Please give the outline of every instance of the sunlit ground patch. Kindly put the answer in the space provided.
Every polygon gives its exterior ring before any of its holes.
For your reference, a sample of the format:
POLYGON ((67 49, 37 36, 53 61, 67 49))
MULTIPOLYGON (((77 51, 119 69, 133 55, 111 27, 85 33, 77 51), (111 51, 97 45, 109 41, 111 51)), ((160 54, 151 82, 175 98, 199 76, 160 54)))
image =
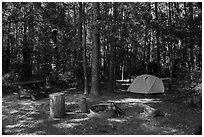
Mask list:
POLYGON ((6 101, 5 99, 1 101, 6 105, 2 105, 4 106, 9 105, 13 105, 13 101, 6 101))
POLYGON ((80 122, 85 121, 90 119, 87 117, 85 118, 79 118, 68 120, 71 122, 80 122))
POLYGON ((25 114, 23 115, 19 115, 18 119, 25 119, 29 116, 26 116, 25 114))
POLYGON ((129 98, 125 98, 123 99, 113 101, 115 100, 109 100, 109 102, 122 103, 158 103, 162 101, 159 99, 141 99, 129 98))
POLYGON ((124 119, 114 118, 109 118, 108 121, 121 123, 127 122, 127 119, 122 118, 124 119))
POLYGON ((26 120, 30 121, 35 119, 31 117, 27 117, 26 120))
POLYGON ((6 128, 4 132, 8 134, 10 133, 17 132, 15 133, 20 133, 25 130, 22 128, 7 128, 7 130, 6 128))
POLYGON ((29 105, 27 106, 29 106, 33 104, 33 102, 29 101, 19 101, 19 104, 23 106, 29 105))
POLYGON ((39 124, 44 122, 44 120, 39 120, 35 121, 35 124, 39 124))
POLYGON ((164 130, 163 129, 163 133, 168 134, 172 133, 176 133, 180 130, 177 129, 167 128, 164 130))
POLYGON ((1 108, 3 109, 5 113, 11 114, 15 114, 19 112, 18 110, 10 108, 6 107, 8 108, 1 108))
POLYGON ((38 111, 31 111, 26 113, 28 114, 26 115, 39 115, 41 113, 38 111))
POLYGON ((46 134, 46 132, 44 131, 37 131, 31 134, 36 135, 46 134))
POLYGON ((19 120, 18 122, 24 124, 22 123, 27 123, 27 120, 19 120))
POLYGON ((5 127, 10 128, 20 128, 25 127, 27 126, 22 124, 22 123, 18 123, 13 125, 8 125, 5 127))
POLYGON ((55 124, 52 126, 59 128, 66 128, 64 129, 70 128, 74 128, 74 127, 82 124, 78 123, 68 123, 70 122, 66 123, 68 122, 64 122, 62 123, 55 124))
POLYGON ((16 110, 12 110, 11 109, 10 114, 14 114, 19 112, 16 110))

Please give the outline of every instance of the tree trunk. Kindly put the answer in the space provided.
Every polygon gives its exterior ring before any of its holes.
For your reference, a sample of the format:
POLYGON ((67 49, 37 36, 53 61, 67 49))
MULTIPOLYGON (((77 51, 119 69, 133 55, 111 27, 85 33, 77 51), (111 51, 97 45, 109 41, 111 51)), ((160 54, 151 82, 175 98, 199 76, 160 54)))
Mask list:
POLYGON ((91 89, 90 94, 93 96, 99 96, 99 86, 100 82, 99 77, 99 56, 100 52, 99 51, 100 47, 99 30, 98 22, 99 10, 99 3, 95 2, 92 3, 93 7, 93 42, 92 59, 92 74, 91 85, 91 89))
MULTIPOLYGON (((170 76, 172 79, 173 75, 173 67, 172 54, 172 38, 170 35, 170 43, 168 44, 169 54, 169 68, 170 76)), ((171 3, 169 3, 169 24, 170 28, 172 24, 171 21, 171 15, 172 17, 171 10, 171 6, 172 8, 171 3)))
POLYGON ((52 67, 53 80, 56 81, 58 80, 58 76, 59 66, 59 57, 58 46, 57 41, 58 43, 57 37, 57 33, 58 33, 56 29, 55 28, 52 32, 54 44, 53 46, 54 46, 52 50, 53 50, 52 54, 53 53, 52 59, 53 69, 52 67))
MULTIPOLYGON (((156 41, 157 45, 156 43, 157 47, 157 69, 156 76, 159 76, 160 68, 160 50, 159 37, 159 31, 157 28, 156 33, 156 41)), ((158 13, 157 2, 155 2, 155 9, 156 19, 158 22, 158 13)))
MULTIPOLYGON (((145 64, 144 68, 145 66, 144 70, 145 68, 146 69, 146 52, 147 44, 147 35, 148 33, 147 26, 145 26, 145 32, 144 43, 143 56, 143 63, 145 64)), ((146 70, 145 70, 145 71, 146 71, 146 70)))
POLYGON ((114 40, 114 38, 111 38, 110 51, 110 58, 109 73, 109 92, 113 92, 114 88, 114 64, 115 66, 114 61, 114 56, 113 58, 114 54, 114 49, 113 48, 115 47, 112 47, 116 45, 112 44, 114 40))
POLYGON ((73 8, 74 16, 74 22, 73 20, 74 26, 74 30, 75 36, 77 31, 76 25, 77 27, 76 18, 76 11, 75 4, 73 4, 73 8))
POLYGON ((122 75, 122 80, 124 80, 124 71, 125 65, 123 60, 122 63, 122 70, 121 70, 122 72, 121 77, 122 75))
POLYGON ((88 82, 87 71, 87 67, 86 52, 86 25, 85 10, 85 3, 83 3, 83 11, 82 9, 83 17, 82 15, 83 19, 83 44, 82 42, 83 48, 83 60, 84 74, 84 94, 88 94, 88 82))
POLYGON ((27 34, 24 33, 23 48, 23 66, 22 73, 23 79, 27 79, 31 76, 28 74, 30 74, 29 70, 30 64, 30 52, 28 43, 28 39, 27 36, 28 38, 27 34))
POLYGON ((60 118, 64 116, 65 114, 65 97, 64 93, 53 93, 55 94, 51 94, 49 95, 50 99, 50 117, 55 118, 60 118))
POLYGON ((194 46, 193 37, 192 39, 193 31, 194 31, 193 28, 193 11, 192 2, 189 2, 189 6, 190 18, 190 24, 188 25, 190 25, 189 29, 190 29, 189 37, 190 41, 189 40, 190 52, 190 68, 189 66, 190 70, 190 74, 193 70, 194 68, 194 53, 193 55, 194 46))
POLYGON ((114 25, 112 31, 112 35, 110 45, 110 64, 109 68, 110 66, 109 71, 109 92, 113 92, 114 91, 115 81, 115 55, 116 41, 115 36, 116 30, 117 14, 117 2, 114 2, 113 5, 113 19, 114 25))
POLYGON ((82 58, 82 2, 79 2, 79 18, 78 22, 79 20, 78 27, 78 38, 80 45, 79 43, 79 48, 77 50, 77 64, 78 62, 80 66, 82 58))
MULTIPOLYGON (((187 65, 187 51, 188 47, 187 44, 188 46, 187 42, 187 38, 185 36, 184 39, 182 49, 182 59, 183 57, 182 63, 182 67, 183 67, 187 68, 186 63, 187 65)), ((187 17, 186 6, 186 2, 183 3, 184 7, 184 24, 185 28, 188 28, 187 23, 187 17)))
POLYGON ((80 99, 79 105, 79 109, 82 113, 86 113, 88 110, 86 100, 86 98, 81 98, 83 99, 80 99))
POLYGON ((7 42, 6 54, 5 59, 6 57, 5 64, 5 68, 4 72, 7 73, 9 72, 10 62, 10 44, 11 46, 10 42, 11 44, 10 40, 11 38, 9 37, 11 37, 10 33, 11 25, 9 22, 8 33, 9 31, 7 42))
MULTIPOLYGON (((146 59, 147 65, 147 71, 149 71, 149 67, 148 67, 150 62, 151 52, 150 53, 151 47, 151 30, 150 28, 150 33, 148 35, 148 42, 147 46, 148 44, 147 51, 147 61, 146 59)), ((151 4, 149 1, 148 5, 149 9, 149 14, 151 14, 151 4)), ((150 19, 148 19, 148 26, 150 24, 150 19)), ((148 28, 149 28, 150 27, 148 27, 148 28)))

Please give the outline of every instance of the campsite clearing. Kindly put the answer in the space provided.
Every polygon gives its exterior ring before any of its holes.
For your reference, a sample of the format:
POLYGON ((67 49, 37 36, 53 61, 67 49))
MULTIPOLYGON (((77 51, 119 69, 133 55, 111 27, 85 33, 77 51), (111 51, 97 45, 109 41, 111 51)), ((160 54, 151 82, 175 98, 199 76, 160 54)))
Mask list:
POLYGON ((53 119, 49 118, 49 98, 44 98, 39 100, 33 101, 27 98, 18 100, 16 97, 15 93, 3 96, 2 109, 2 117, 5 133, 14 135, 19 134, 24 134, 28 135, 32 134, 39 135, 37 134, 50 135, 77 135, 101 135, 105 134, 114 135, 118 134, 123 135, 135 134, 140 135, 149 134, 153 135, 164 134, 170 135, 174 134, 179 135, 192 135, 201 124, 202 118, 202 112, 200 108, 191 107, 184 103, 183 92, 187 93, 193 93, 193 91, 188 89, 178 82, 173 82, 169 88, 168 87, 164 94, 155 94, 147 95, 124 92, 121 88, 117 89, 117 93, 109 93, 102 95, 100 99, 89 103, 95 104, 102 102, 113 102, 119 106, 125 113, 123 116, 119 117, 105 119, 91 118, 91 119, 87 117, 87 113, 79 113, 78 100, 84 96, 83 94, 77 93, 76 89, 71 90, 63 89, 54 89, 54 91, 64 91, 65 95, 66 109, 66 114, 64 118, 58 119, 53 119), (143 110, 152 108, 157 109, 164 112, 165 116, 157 117, 148 117, 147 113, 143 110))

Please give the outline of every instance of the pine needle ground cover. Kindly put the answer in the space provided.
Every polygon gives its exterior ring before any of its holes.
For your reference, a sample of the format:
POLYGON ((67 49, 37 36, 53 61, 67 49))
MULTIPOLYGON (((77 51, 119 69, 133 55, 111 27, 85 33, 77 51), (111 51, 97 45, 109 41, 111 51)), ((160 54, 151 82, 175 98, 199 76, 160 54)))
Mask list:
MULTIPOLYGON (((103 134, 112 135, 157 135, 161 134, 172 135, 188 135, 195 134, 197 128, 201 125, 202 119, 202 111, 201 106, 193 104, 192 97, 196 97, 194 89, 198 86, 194 86, 195 88, 190 87, 190 84, 183 84, 180 82, 174 81, 170 84, 165 82, 166 89, 165 94, 151 95, 144 95, 125 92, 121 89, 122 85, 118 86, 117 92, 104 94, 98 99, 92 100, 87 98, 87 104, 90 106, 101 103, 113 102, 125 112, 122 116, 102 119, 98 118, 90 118, 88 113, 81 113, 78 106, 79 100, 85 96, 80 92, 75 89, 72 90, 68 89, 59 89, 57 90, 62 91, 66 94, 65 101, 66 115, 62 118, 49 118, 49 98, 44 98, 34 101, 28 98, 17 99, 15 91, 10 94, 3 95, 2 102, 2 123, 5 134, 20 135, 93 135, 105 135, 103 134), (158 117, 150 115, 153 109, 156 109, 161 111, 163 115, 158 117)), ((57 91, 55 88, 53 91, 57 91)), ((186 81, 182 82, 186 83, 186 81)))

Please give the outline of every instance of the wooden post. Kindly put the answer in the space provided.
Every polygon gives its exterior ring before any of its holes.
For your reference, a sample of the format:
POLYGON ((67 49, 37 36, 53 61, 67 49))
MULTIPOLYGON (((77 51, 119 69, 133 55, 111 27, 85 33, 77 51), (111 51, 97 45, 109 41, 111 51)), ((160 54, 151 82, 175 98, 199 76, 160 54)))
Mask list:
POLYGON ((87 111, 87 107, 86 98, 82 98, 79 103, 79 109, 82 113, 86 113, 87 111))
POLYGON ((49 95, 50 99, 50 117, 54 118, 52 117, 58 118, 63 117, 65 114, 65 97, 64 93, 53 93, 55 94, 51 94, 49 95))

